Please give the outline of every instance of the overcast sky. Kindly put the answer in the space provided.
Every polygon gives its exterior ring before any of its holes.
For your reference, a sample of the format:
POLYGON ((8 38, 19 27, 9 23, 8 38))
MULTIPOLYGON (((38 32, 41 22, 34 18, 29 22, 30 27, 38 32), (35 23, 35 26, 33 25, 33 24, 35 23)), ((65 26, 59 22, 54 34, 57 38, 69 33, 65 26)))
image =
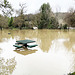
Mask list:
POLYGON ((42 4, 45 3, 49 2, 49 3, 51 7, 53 12, 59 11, 62 12, 66 12, 70 9, 68 8, 75 8, 75 0, 8 0, 11 4, 13 7, 13 8, 18 9, 19 9, 19 3, 26 3, 27 9, 26 7, 28 15, 30 13, 34 13, 38 12, 39 9, 42 4))

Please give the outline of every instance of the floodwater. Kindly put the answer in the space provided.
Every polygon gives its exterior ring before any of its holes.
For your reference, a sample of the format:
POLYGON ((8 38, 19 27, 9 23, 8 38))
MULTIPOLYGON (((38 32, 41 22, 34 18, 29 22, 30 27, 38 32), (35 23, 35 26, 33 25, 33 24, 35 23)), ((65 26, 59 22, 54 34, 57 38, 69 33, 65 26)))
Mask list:
POLYGON ((51 30, 44 29, 40 30, 4 30, 0 31, 0 75, 66 75, 71 72, 74 72, 75 70, 75 30, 51 30), (33 40, 37 41, 34 43, 38 44, 38 46, 28 50, 26 49, 22 49, 16 50, 16 48, 12 46, 16 43, 17 40, 23 40, 25 39, 33 40))

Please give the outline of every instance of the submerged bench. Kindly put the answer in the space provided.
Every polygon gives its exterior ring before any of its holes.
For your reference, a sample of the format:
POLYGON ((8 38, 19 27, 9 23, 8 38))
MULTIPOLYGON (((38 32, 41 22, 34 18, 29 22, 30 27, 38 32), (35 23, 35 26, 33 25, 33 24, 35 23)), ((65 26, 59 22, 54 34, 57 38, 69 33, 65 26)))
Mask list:
POLYGON ((16 45, 12 45, 18 48, 22 48, 22 46, 16 45))
POLYGON ((14 43, 17 44, 23 44, 21 43, 14 43))
MULTIPOLYGON (((27 45, 27 47, 31 48, 39 45, 27 45)), ((13 46, 18 48, 22 48, 22 46, 17 45, 13 45, 13 46)))
POLYGON ((27 45, 27 47, 31 48, 39 45, 27 45))

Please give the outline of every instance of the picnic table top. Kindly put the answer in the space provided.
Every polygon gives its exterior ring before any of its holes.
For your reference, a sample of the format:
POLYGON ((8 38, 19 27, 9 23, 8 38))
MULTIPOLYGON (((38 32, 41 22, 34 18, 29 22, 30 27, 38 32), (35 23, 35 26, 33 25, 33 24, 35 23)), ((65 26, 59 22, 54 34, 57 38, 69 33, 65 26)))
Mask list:
POLYGON ((22 44, 25 44, 34 42, 36 41, 30 40, 18 40, 20 41, 15 41, 22 44))

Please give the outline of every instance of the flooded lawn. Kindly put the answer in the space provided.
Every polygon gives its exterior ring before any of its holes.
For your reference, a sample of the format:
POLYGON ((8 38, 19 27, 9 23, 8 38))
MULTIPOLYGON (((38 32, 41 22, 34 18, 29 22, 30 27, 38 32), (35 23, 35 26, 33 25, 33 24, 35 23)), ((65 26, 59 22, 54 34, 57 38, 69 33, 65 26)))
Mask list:
POLYGON ((48 30, 44 29, 42 30, 4 30, 0 31, 0 75, 66 75, 71 72, 74 72, 75 70, 75 30, 68 30, 70 31, 64 30, 66 31, 62 30, 48 30), (23 39, 27 39, 36 41, 36 44, 38 44, 38 46, 34 48, 27 50, 28 49, 24 49, 20 50, 22 49, 16 50, 16 49, 13 45, 15 44, 17 40, 25 40, 23 39))

